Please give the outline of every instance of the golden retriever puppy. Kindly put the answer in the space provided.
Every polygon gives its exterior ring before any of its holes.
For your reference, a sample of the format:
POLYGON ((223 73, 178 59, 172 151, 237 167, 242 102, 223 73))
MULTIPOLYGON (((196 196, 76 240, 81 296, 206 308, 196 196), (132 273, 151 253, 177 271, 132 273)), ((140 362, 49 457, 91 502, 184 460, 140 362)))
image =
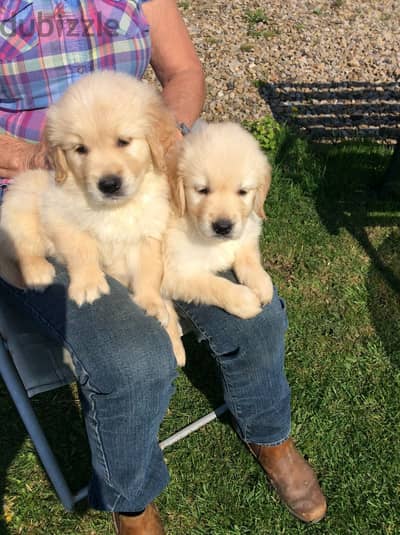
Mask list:
POLYGON ((239 125, 227 122, 204 125, 184 138, 178 163, 177 177, 173 185, 176 213, 171 217, 164 245, 164 273, 162 290, 169 298, 217 306, 242 318, 251 318, 261 311, 261 306, 271 301, 273 294, 272 280, 262 267, 259 249, 259 238, 264 212, 263 206, 271 182, 271 169, 267 159, 254 138, 239 125), (218 272, 233 269, 240 285, 218 276, 218 272))
POLYGON ((161 244, 170 212, 169 187, 166 171, 166 153, 175 144, 176 134, 175 121, 164 105, 159 94, 147 84, 124 74, 105 71, 88 75, 71 86, 59 101, 49 109, 46 130, 46 136, 55 171, 28 171, 16 177, 5 197, 0 226, 3 242, 0 246, 3 270, 1 274, 12 283, 22 282, 25 287, 39 289, 52 284, 55 268, 45 257, 53 257, 67 266, 70 279, 68 294, 79 306, 92 302, 110 290, 104 274, 111 275, 129 288, 136 303, 149 314, 155 316, 169 331, 178 362, 185 358, 173 307, 160 296, 162 272, 161 244), (10 277, 10 263, 20 270, 16 277, 10 277))

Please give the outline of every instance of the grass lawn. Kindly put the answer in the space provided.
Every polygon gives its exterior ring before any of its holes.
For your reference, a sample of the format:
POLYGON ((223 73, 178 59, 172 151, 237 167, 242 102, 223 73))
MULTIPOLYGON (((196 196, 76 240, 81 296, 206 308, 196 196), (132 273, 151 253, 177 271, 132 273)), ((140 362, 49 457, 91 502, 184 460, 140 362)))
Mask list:
MULTIPOLYGON (((265 265, 287 302, 290 326, 288 331, 286 370, 292 389, 293 435, 300 449, 316 469, 328 500, 328 516, 319 524, 308 528, 292 517, 269 488, 262 472, 235 435, 226 419, 215 422, 165 452, 172 483, 157 501, 168 532, 175 535, 203 535, 358 534, 363 535, 400 534, 400 327, 400 206, 379 196, 377 189, 391 152, 380 145, 355 143, 332 146, 314 146, 289 132, 275 134, 271 146, 275 163, 273 186, 265 208, 268 216, 263 235, 263 253, 265 265)), ((112 533, 108 515, 91 511, 83 504, 72 514, 63 510, 46 478, 32 446, 2 384, 0 388, 0 489, 5 515, 0 521, 0 534, 105 535, 112 533)), ((34 403, 74 489, 87 481, 89 460, 76 394, 67 388, 35 398, 34 403)), ((161 438, 215 407, 222 399, 213 363, 204 348, 188 338, 189 363, 178 378, 177 391, 162 429, 161 438)), ((254 129, 265 140, 261 126, 254 129)))

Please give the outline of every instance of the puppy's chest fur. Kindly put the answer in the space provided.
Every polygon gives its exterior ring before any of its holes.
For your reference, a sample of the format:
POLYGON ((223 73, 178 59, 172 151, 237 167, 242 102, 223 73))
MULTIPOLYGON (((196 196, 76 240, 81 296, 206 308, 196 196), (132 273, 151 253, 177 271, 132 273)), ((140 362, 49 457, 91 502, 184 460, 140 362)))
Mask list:
POLYGON ((239 239, 221 239, 216 237, 212 239, 203 237, 198 234, 185 219, 180 219, 173 221, 168 230, 166 240, 164 253, 165 257, 166 270, 171 271, 197 272, 206 271, 215 273, 231 269, 233 265, 238 252, 244 245, 250 241, 257 241, 260 233, 261 225, 259 219, 255 216, 249 218, 246 224, 244 231, 239 239))
MULTIPOLYGON (((94 207, 90 206, 81 191, 73 184, 66 187, 51 184, 44 193, 41 208, 41 215, 46 228, 51 229, 53 225, 70 225, 88 234, 96 241, 103 269, 116 276, 118 271, 125 272, 133 262, 140 241, 147 238, 161 239, 165 231, 169 215, 168 185, 164 177, 152 173, 146 176, 139 191, 126 203, 114 206, 100 207, 94 207)), ((58 255, 51 246, 50 254, 58 255)))

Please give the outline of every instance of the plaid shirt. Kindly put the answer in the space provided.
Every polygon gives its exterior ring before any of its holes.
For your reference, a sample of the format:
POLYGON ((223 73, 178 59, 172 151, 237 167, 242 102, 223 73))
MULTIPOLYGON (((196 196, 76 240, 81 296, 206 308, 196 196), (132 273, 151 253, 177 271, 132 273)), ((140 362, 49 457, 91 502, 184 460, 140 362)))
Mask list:
MULTIPOLYGON (((63 94, 68 86, 83 75, 92 71, 108 69, 126 72, 141 79, 150 60, 151 46, 148 26, 141 9, 143 0, 0 0, 0 133, 6 133, 35 142, 39 140, 44 126, 46 109, 63 94)), ((5 180, 0 181, 0 201, 5 180)))

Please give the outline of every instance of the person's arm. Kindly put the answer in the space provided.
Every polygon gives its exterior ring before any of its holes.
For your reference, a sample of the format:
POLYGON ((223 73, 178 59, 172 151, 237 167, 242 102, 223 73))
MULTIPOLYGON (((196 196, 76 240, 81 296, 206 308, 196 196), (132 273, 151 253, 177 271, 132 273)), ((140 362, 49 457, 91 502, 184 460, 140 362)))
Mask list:
MULTIPOLYGON (((177 122, 183 122, 190 127, 199 116, 203 107, 205 92, 203 71, 184 23, 174 0, 151 0, 143 4, 143 10, 150 26, 152 45, 152 59, 151 63, 163 87, 163 95, 166 102, 175 115, 177 122)), ((34 144, 6 134, 0 134, 0 176, 9 178, 26 169, 46 167, 46 152, 45 147, 42 143, 34 144)))
POLYGON ((163 88, 163 98, 175 115, 178 123, 182 122, 191 127, 202 111, 205 95, 205 87, 204 76, 202 67, 177 6, 175 0, 151 0, 143 4, 143 10, 149 24, 152 43, 152 55, 151 64, 163 88))
POLYGON ((44 143, 30 143, 22 139, 6 134, 0 134, 0 177, 11 178, 20 172, 28 169, 43 168, 47 167, 46 158, 46 149, 44 143))

